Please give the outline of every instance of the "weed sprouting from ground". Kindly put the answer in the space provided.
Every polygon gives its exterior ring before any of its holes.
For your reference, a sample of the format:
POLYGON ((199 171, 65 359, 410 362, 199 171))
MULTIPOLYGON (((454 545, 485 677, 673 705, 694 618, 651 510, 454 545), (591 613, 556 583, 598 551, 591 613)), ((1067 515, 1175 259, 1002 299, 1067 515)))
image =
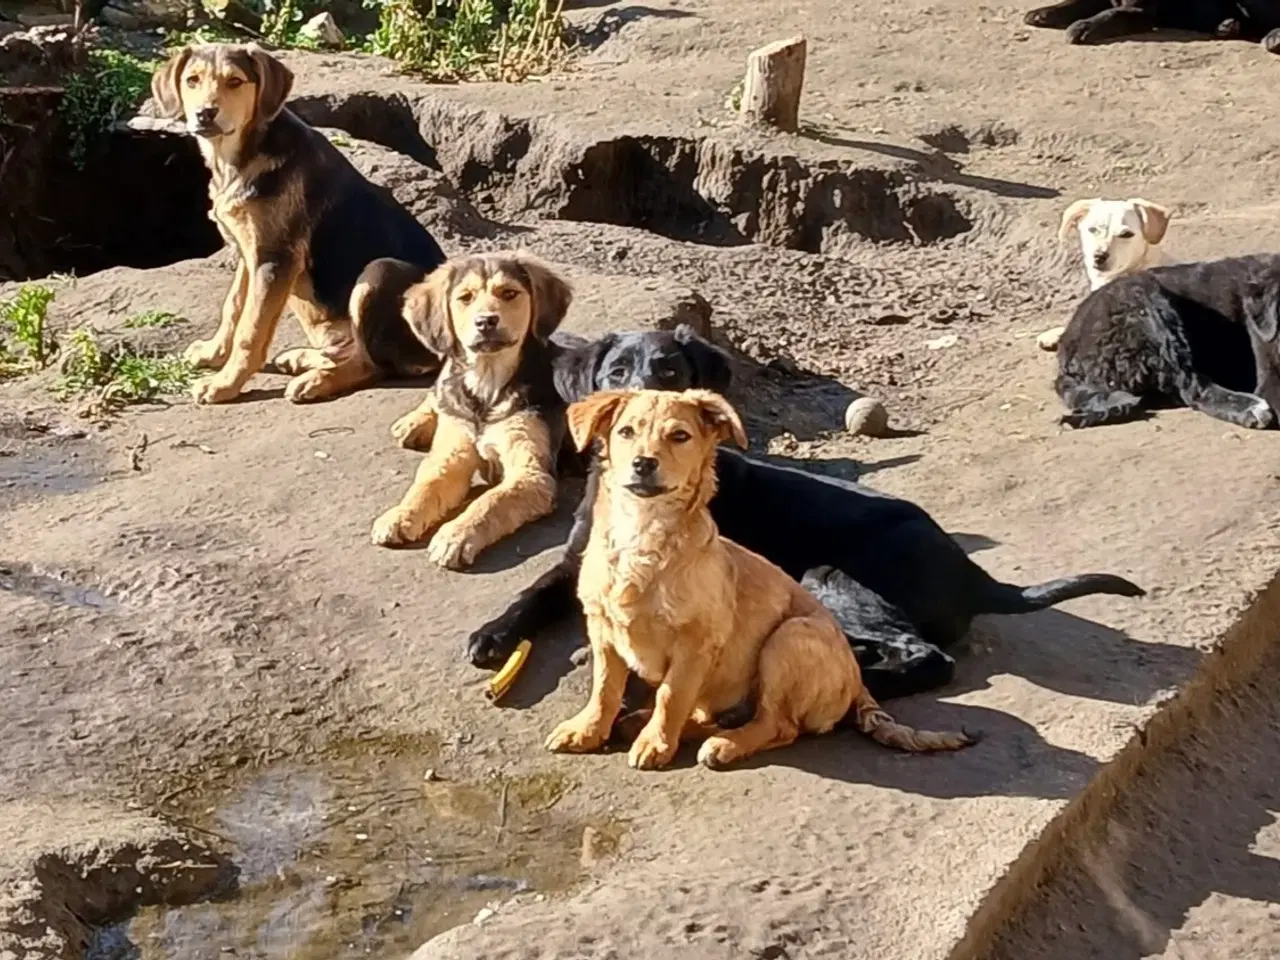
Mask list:
POLYGON ((87 411, 90 415, 114 413, 127 404, 154 401, 163 396, 181 393, 189 387, 194 371, 183 359, 173 356, 143 354, 127 343, 119 343, 103 348, 91 327, 81 327, 71 332, 64 349, 63 375, 54 387, 55 394, 65 400, 80 396, 88 399, 87 411))
POLYGON ((77 169, 83 169, 89 151, 96 141, 114 124, 124 119, 138 107, 149 91, 151 76, 155 65, 126 52, 106 48, 90 51, 86 68, 68 77, 63 98, 59 108, 68 136, 71 160, 77 169))
POLYGON ((167 328, 188 322, 185 318, 179 315, 163 311, 147 311, 127 318, 123 323, 123 327, 131 329, 156 328, 167 328))
POLYGON ((552 66, 564 51, 562 0, 432 0, 426 8, 413 0, 365 0, 365 6, 379 10, 379 25, 366 44, 368 51, 392 58, 408 69, 441 80, 487 79, 519 80, 552 66))
POLYGON ((57 350, 57 344, 48 330, 47 321, 48 309, 55 296, 53 289, 38 285, 23 285, 13 297, 0 303, 0 376, 13 376, 34 370, 43 369, 57 350))

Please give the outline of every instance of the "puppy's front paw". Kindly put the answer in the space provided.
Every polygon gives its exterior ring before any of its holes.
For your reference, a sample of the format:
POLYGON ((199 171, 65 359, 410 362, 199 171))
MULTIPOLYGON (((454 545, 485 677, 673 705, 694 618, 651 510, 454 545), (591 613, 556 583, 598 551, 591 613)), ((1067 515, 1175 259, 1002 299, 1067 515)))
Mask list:
POLYGON ((187 347, 183 354, 184 360, 190 365, 197 368, 203 368, 220 369, 224 364, 227 357, 227 351, 220 349, 219 344, 212 340, 196 340, 187 347))
POLYGON ((1267 429, 1274 425, 1276 419, 1274 411, 1266 401, 1259 401, 1250 407, 1243 420, 1243 426, 1252 429, 1267 429))
POLYGON ((660 731, 656 731, 646 726, 635 739, 629 751, 628 762, 632 768, 644 770, 658 769, 667 766, 673 758, 678 747, 678 743, 669 743, 660 731))
POLYGON ((226 379, 219 374, 199 380, 193 385, 191 391, 193 398, 197 404, 215 404, 228 402, 238 396, 241 391, 240 385, 226 379))
POLYGON ((387 511, 376 520, 371 531, 371 540, 374 545, 387 546, 398 546, 410 543, 419 538, 423 532, 413 515, 402 507, 396 506, 387 511))
POLYGON ((504 623, 502 617, 480 627, 469 636, 467 643, 467 656, 470 663, 479 669, 495 669, 502 666, 518 645, 521 638, 517 634, 515 628, 504 623))
POLYGON ((423 414, 416 410, 398 419, 391 427, 392 436, 402 448, 426 452, 430 449, 437 423, 436 414, 423 414))
POLYGON ((473 563, 479 548, 472 538, 471 531, 454 520, 441 526, 432 538, 427 550, 428 558, 442 567, 455 570, 469 566, 473 563))
POLYGON ((552 752, 569 752, 578 753, 596 750, 604 743, 608 731, 601 732, 598 725, 580 715, 559 724, 545 742, 546 748, 552 752))
POLYGON ((327 386, 325 372, 317 370, 309 370, 292 378, 286 386, 283 396, 292 403, 303 403, 326 399, 330 396, 327 386))
POLYGON ((1074 23, 1069 26, 1066 31, 1066 37, 1069 44, 1075 44, 1079 45, 1088 44, 1092 41, 1092 34, 1091 25, 1086 21, 1081 20, 1074 23))

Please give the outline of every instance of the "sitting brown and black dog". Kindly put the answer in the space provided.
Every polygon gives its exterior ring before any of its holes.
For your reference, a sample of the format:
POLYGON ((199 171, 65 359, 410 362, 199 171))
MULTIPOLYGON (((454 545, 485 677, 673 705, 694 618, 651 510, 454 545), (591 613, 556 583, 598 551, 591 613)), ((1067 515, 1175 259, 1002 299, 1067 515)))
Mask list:
POLYGON ((214 339, 193 342, 184 355, 192 365, 218 371, 193 387, 197 403, 219 403, 232 400, 264 365, 278 322, 287 306, 296 315, 311 346, 282 352, 272 363, 279 371, 293 375, 284 395, 293 402, 325 399, 389 375, 431 374, 440 370, 441 358, 430 353, 400 325, 385 329, 369 322, 363 326, 374 335, 356 340, 351 322, 370 296, 356 281, 370 262, 390 256, 408 264, 420 276, 443 263, 446 257, 430 233, 384 189, 366 180, 328 139, 284 107, 294 79, 288 68, 256 45, 210 44, 183 48, 154 75, 151 90, 163 117, 182 119, 197 141, 210 173, 211 216, 226 241, 238 250, 239 260, 214 339))
POLYGON ((1164 29, 1204 34, 1223 39, 1238 39, 1261 43, 1269 52, 1280 53, 1280 4, 1273 0, 1065 0, 1056 4, 1035 9, 1025 15, 1025 22, 1033 26, 1066 30, 1068 41, 1074 44, 1094 44, 1164 29))
POLYGON ((564 403, 554 386, 550 336, 564 318, 573 297, 569 285, 540 262, 523 255, 486 255, 450 260, 423 279, 404 285, 412 271, 381 260, 370 265, 358 284, 379 307, 356 317, 357 328, 368 317, 392 327, 398 320, 382 313, 401 303, 402 321, 425 346, 447 359, 428 399, 400 422, 428 452, 401 502, 378 518, 372 529, 372 542, 385 546, 407 545, 433 532, 427 556, 446 568, 469 566, 482 550, 553 509, 556 489, 555 465, 564 437, 564 403), (451 518, 467 500, 477 470, 494 483, 451 518))

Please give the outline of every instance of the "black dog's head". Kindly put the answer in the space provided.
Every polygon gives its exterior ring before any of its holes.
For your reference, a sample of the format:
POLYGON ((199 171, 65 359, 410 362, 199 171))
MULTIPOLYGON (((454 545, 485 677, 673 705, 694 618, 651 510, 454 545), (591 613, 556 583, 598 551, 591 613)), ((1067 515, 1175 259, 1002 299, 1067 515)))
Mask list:
POLYGON ((610 334, 599 340, 570 351, 557 366, 555 377, 556 389, 566 402, 576 402, 599 390, 665 390, 680 391, 697 387, 723 393, 729 386, 732 375, 729 360, 725 353, 701 337, 688 324, 681 324, 673 331, 658 331, 610 334))

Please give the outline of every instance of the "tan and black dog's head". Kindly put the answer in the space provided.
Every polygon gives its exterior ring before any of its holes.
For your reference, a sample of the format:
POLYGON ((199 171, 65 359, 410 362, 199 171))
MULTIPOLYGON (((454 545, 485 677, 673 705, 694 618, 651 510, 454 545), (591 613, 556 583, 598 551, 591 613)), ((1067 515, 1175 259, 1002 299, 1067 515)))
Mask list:
POLYGON ((517 352, 529 336, 545 342, 563 320, 573 297, 570 286, 543 264, 525 255, 490 254, 449 260, 405 293, 404 317, 420 341, 437 354, 464 360, 470 365, 478 358, 517 352))
POLYGON ((183 48, 158 69, 152 80, 152 94, 165 118, 185 120, 188 130, 197 137, 208 139, 241 135, 267 124, 279 114, 292 88, 293 74, 286 66, 256 45, 209 44, 183 48))
POLYGON ((740 416, 723 396, 710 390, 695 389, 678 392, 656 390, 599 392, 569 407, 567 415, 570 432, 578 449, 584 451, 597 439, 601 440, 601 458, 607 485, 643 499, 669 497, 682 504, 706 504, 715 491, 715 448, 722 442, 730 440, 743 449, 748 443, 740 416))

